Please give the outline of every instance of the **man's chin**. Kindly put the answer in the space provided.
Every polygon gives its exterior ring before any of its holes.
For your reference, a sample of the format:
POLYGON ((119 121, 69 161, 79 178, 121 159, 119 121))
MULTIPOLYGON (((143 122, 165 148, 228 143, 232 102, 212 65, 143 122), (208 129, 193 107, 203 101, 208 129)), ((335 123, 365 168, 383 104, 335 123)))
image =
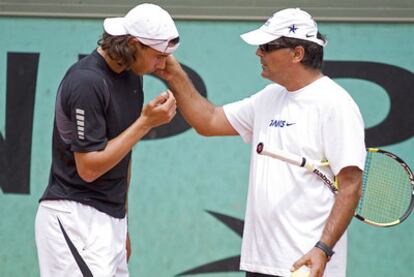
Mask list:
POLYGON ((136 75, 140 75, 151 74, 155 71, 149 71, 139 70, 135 70, 131 69, 131 71, 136 75))
POLYGON ((263 70, 261 73, 261 76, 266 79, 269 79, 269 77, 266 71, 263 70))

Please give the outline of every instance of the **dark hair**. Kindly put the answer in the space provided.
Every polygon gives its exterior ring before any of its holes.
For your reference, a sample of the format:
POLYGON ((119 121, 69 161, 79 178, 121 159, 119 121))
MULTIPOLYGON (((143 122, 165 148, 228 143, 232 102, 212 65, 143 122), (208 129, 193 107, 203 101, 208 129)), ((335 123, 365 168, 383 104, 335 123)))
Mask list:
MULTIPOLYGON (((323 64, 323 47, 313 42, 306 40, 294 38, 286 37, 282 37, 275 40, 278 44, 283 45, 288 48, 294 48, 298 46, 302 46, 305 50, 304 57, 301 62, 304 66, 313 69, 321 69, 323 64)), ((326 41, 326 37, 318 32, 316 37, 321 40, 326 41)))
POLYGON ((129 43, 130 39, 134 38, 133 36, 129 35, 113 36, 105 32, 104 32, 101 37, 98 41, 98 45, 107 53, 110 58, 116 61, 118 65, 128 67, 135 61, 136 45, 129 43))

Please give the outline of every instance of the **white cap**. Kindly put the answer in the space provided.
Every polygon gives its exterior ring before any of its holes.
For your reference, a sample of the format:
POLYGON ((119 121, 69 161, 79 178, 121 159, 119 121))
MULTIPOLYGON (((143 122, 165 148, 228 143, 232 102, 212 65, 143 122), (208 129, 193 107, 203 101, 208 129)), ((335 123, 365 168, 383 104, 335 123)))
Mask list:
POLYGON ((178 31, 172 18, 169 13, 157 5, 145 3, 136 6, 127 13, 124 17, 110 18, 105 19, 103 24, 105 32, 113 36, 128 35, 134 36, 144 44, 154 49, 164 53, 171 53, 177 49, 179 43, 171 43, 171 41, 179 37, 178 31))
POLYGON ((286 37, 301 39, 316 43, 321 46, 325 47, 328 42, 317 38, 318 29, 316 23, 313 19, 310 14, 298 8, 288 8, 274 13, 272 17, 269 18, 265 24, 258 29, 241 35, 242 39, 249 44, 254 45, 260 45, 268 43, 283 36, 286 37))

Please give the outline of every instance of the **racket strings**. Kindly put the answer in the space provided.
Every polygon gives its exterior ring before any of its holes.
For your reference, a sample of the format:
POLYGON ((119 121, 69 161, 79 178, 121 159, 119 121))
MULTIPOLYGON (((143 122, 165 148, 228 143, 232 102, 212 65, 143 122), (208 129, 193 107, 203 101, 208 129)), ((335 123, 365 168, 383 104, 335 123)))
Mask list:
POLYGON ((388 156, 378 152, 368 152, 364 175, 363 174, 362 195, 356 213, 361 216, 373 222, 383 224, 390 223, 402 218, 410 205, 412 192, 412 188, 411 181, 404 167, 396 160, 388 156))

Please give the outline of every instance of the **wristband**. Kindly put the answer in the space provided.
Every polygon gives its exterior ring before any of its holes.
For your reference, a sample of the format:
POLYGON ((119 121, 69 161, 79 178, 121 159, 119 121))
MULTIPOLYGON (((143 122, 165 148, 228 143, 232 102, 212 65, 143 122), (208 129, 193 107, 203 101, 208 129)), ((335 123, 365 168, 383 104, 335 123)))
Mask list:
POLYGON ((321 249, 326 255, 328 259, 328 262, 332 256, 335 252, 327 245, 324 243, 320 241, 318 241, 315 245, 315 247, 321 249))

